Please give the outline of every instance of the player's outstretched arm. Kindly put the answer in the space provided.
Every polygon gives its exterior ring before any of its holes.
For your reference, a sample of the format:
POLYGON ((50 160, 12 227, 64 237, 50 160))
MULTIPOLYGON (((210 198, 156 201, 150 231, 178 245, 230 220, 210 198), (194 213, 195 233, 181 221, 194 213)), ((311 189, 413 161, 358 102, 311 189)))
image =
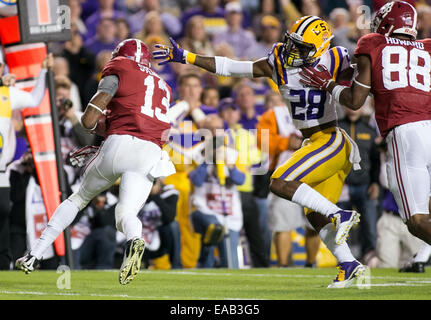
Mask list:
POLYGON ((272 77, 272 69, 265 58, 255 61, 240 61, 218 56, 212 57, 197 55, 182 48, 176 43, 174 39, 170 38, 170 41, 173 47, 168 47, 164 45, 158 44, 155 46, 161 50, 153 51, 153 57, 156 59, 163 59, 158 65, 163 65, 172 62, 176 62, 186 64, 192 64, 202 68, 208 71, 222 76, 231 77, 245 77, 249 78, 262 77, 272 77))
POLYGON ((359 56, 357 65, 358 69, 358 75, 353 79, 353 83, 351 87, 349 87, 337 84, 332 78, 332 76, 326 68, 322 67, 318 70, 311 67, 304 68, 301 72, 301 83, 305 84, 309 86, 318 88, 320 90, 325 90, 331 93, 335 100, 341 104, 351 109, 356 110, 360 108, 364 104, 367 97, 370 92, 371 86, 371 62, 368 56, 362 55, 359 56))

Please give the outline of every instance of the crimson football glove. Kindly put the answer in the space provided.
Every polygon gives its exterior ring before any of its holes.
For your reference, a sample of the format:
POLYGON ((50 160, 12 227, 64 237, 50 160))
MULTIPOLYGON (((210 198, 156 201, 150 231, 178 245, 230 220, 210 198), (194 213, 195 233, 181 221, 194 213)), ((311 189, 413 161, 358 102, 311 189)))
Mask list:
POLYGON ((161 44, 156 44, 155 47, 161 49, 163 50, 161 50, 153 51, 153 58, 156 59, 166 59, 157 64, 162 65, 166 64, 170 62, 177 62, 181 63, 186 64, 186 61, 187 51, 180 47, 173 38, 170 37, 169 39, 173 47, 169 47, 161 44))
POLYGON ((94 146, 86 146, 84 147, 76 150, 70 153, 70 162, 73 167, 77 167, 79 168, 85 166, 90 159, 98 152, 99 148, 100 147, 94 146))
POLYGON ((300 73, 301 78, 300 81, 302 84, 322 90, 326 90, 329 84, 334 81, 332 76, 326 67, 322 65, 317 66, 321 70, 318 70, 312 67, 304 67, 300 73))

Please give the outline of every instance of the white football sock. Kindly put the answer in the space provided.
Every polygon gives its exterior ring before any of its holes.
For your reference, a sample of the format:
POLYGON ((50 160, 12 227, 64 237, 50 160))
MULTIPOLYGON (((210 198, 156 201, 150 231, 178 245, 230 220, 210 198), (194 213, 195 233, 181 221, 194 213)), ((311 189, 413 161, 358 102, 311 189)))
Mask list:
POLYGON ((142 238, 142 224, 138 217, 133 215, 128 215, 123 217, 122 222, 122 227, 123 231, 122 231, 126 237, 127 241, 134 238, 142 238))
POLYGON ((40 260, 47 249, 55 240, 59 236, 62 231, 72 223, 76 216, 79 210, 77 206, 70 200, 67 199, 58 206, 53 215, 49 221, 47 226, 33 248, 31 249, 30 254, 34 256, 40 260))
POLYGON ((340 208, 321 195, 321 194, 303 182, 298 188, 292 197, 292 201, 300 205, 322 214, 328 217, 329 215, 341 210, 340 208))
POLYGON ((426 263, 429 259, 431 255, 431 245, 427 244, 428 243, 423 243, 423 244, 416 255, 413 260, 413 262, 421 262, 426 263))
POLYGON ((339 245, 335 244, 335 239, 336 231, 334 231, 332 223, 329 223, 321 229, 319 233, 320 236, 325 245, 340 263, 344 262, 355 261, 356 259, 352 254, 348 245, 346 241, 339 245))

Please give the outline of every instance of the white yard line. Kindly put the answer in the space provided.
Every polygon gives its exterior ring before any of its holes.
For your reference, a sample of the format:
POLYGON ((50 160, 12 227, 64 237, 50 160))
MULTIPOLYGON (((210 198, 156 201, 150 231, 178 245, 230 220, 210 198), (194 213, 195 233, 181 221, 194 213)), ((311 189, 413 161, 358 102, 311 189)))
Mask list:
MULTIPOLYGON (((119 298, 142 299, 155 299, 153 300, 165 299, 170 300, 174 299, 178 299, 178 297, 166 296, 133 296, 125 294, 115 294, 111 295, 105 294, 82 294, 78 293, 58 292, 52 292, 30 291, 18 291, 0 290, 0 295, 26 295, 49 296, 70 296, 81 297, 86 296, 103 298, 119 298)), ((225 297, 219 300, 265 300, 265 299, 237 298, 233 298, 225 297)), ((194 300, 213 300, 215 297, 187 297, 187 299, 194 300)))
MULTIPOLYGON (((335 275, 329 275, 291 274, 271 274, 249 273, 212 272, 208 271, 203 272, 178 270, 178 271, 145 270, 140 272, 144 274, 147 273, 180 275, 203 276, 220 276, 224 277, 229 276, 254 277, 262 277, 297 278, 333 278, 335 275)), ((66 296, 83 297, 87 296, 91 297, 108 298, 147 299, 176 299, 179 297, 165 296, 158 297, 156 296, 137 296, 125 294, 91 294, 93 293, 84 294, 64 291, 62 292, 22 291, 0 290, 0 295, 19 295, 52 296, 66 296)), ((382 276, 372 276, 372 270, 371 273, 371 283, 367 284, 358 284, 357 287, 406 287, 431 286, 431 279, 427 279, 415 277, 404 277, 382 276), (376 280, 393 280, 396 282, 378 283, 373 283, 376 280)), ((188 299, 195 300, 211 300, 215 298, 207 297, 188 297, 188 299)), ((230 298, 226 297, 219 300, 250 300, 250 298, 230 298)), ((112 272, 118 272, 118 270, 112 270, 112 272)))
MULTIPOLYGON (((255 277, 263 277, 267 276, 271 277, 292 278, 314 278, 312 277, 321 278, 334 278, 335 274, 333 275, 325 275, 319 274, 315 275, 307 274, 275 274, 267 273, 269 274, 247 273, 221 273, 217 272, 213 273, 209 272, 204 272, 182 271, 169 271, 165 272, 161 271, 152 270, 148 271, 144 271, 144 273, 147 272, 174 274, 196 275, 213 276, 232 276, 255 277)), ((412 277, 405 277, 383 276, 372 276, 372 270, 371 268, 371 279, 392 280, 399 280, 416 281, 420 281, 424 283, 431 283, 431 277, 428 281, 426 278, 412 277)))

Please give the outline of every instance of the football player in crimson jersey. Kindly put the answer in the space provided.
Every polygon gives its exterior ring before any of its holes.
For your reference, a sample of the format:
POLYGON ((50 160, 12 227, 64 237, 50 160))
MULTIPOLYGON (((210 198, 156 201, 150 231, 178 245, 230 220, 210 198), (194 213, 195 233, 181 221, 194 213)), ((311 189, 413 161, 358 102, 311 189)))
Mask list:
POLYGON ((370 92, 375 96, 375 116, 381 135, 386 139, 389 154, 388 177, 389 187, 395 198, 402 218, 413 235, 431 244, 431 223, 429 210, 431 163, 431 81, 430 77, 431 67, 431 39, 416 40, 417 12, 413 6, 404 1, 393 1, 384 5, 377 13, 372 23, 372 33, 364 36, 359 40, 355 53, 357 60, 358 73, 351 87, 343 87, 333 82, 327 70, 307 68, 302 71, 303 83, 326 90, 338 101, 347 107, 355 110, 361 107, 370 92))
POLYGON ((120 271, 119 280, 121 284, 128 284, 139 271, 145 243, 142 237, 142 225, 137 216, 140 209, 145 202, 153 185, 154 179, 163 176, 167 176, 175 172, 174 166, 168 159, 168 155, 161 149, 170 127, 167 113, 171 99, 171 90, 164 80, 150 69, 150 51, 144 43, 136 39, 127 39, 120 43, 112 53, 112 57, 103 70, 98 90, 89 103, 81 119, 83 127, 95 131, 99 125, 99 118, 109 110, 109 115, 106 121, 106 139, 95 155, 89 160, 84 170, 82 183, 78 191, 74 193, 57 208, 40 238, 27 255, 17 260, 15 265, 27 273, 31 272, 46 250, 58 236, 75 218, 78 212, 84 208, 94 197, 111 186, 117 179, 121 177, 119 199, 115 209, 116 228, 126 236, 127 242, 123 263, 120 271))

